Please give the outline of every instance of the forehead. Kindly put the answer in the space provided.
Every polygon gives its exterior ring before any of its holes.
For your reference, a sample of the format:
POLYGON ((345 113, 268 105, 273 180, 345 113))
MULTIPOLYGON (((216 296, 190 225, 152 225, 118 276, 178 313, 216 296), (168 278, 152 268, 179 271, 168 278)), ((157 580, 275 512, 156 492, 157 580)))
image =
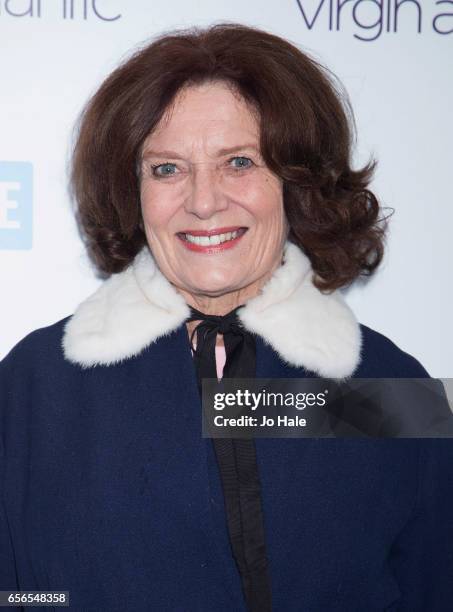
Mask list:
POLYGON ((162 145, 191 143, 200 143, 223 146, 235 145, 238 138, 247 142, 253 141, 258 144, 259 134, 259 117, 257 111, 247 103, 241 95, 226 83, 216 81, 204 84, 187 86, 179 91, 170 107, 165 112, 161 120, 152 133, 146 139, 145 144, 162 145))

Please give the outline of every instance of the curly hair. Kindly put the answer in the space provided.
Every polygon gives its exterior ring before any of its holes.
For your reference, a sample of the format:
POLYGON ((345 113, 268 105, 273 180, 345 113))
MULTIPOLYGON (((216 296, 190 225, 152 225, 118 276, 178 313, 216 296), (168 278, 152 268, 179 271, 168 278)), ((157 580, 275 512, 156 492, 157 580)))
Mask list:
POLYGON ((260 117, 260 144, 262 156, 268 168, 283 180, 283 201, 290 228, 288 238, 302 249, 310 259, 314 273, 314 283, 321 291, 328 292, 348 285, 360 276, 369 276, 382 261, 388 219, 380 216, 380 206, 376 197, 367 187, 372 179, 377 161, 372 158, 362 169, 352 170, 351 153, 356 131, 354 116, 347 94, 333 73, 292 43, 273 34, 253 27, 228 22, 215 24, 205 28, 196 27, 167 31, 137 50, 109 75, 82 111, 72 158, 70 186, 76 205, 76 218, 89 255, 99 271, 107 275, 119 272, 126 268, 146 243, 140 205, 140 161, 143 142, 156 126, 183 86, 217 80, 232 84, 244 99, 257 109, 260 117))

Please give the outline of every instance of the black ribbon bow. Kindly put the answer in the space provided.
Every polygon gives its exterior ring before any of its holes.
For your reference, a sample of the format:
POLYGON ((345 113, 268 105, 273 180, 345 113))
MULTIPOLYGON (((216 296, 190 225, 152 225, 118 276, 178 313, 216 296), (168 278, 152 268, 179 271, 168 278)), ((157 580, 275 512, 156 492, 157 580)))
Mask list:
MULTIPOLYGON (((241 577, 243 591, 248 610, 252 612, 271 612, 271 590, 267 559, 260 483, 254 438, 244 439, 212 439, 220 472, 231 548, 241 577)), ((240 306, 223 316, 207 315, 192 307, 190 316, 186 321, 201 321, 192 334, 190 340, 194 354, 200 397, 202 397, 202 378, 217 378, 215 351, 217 334, 221 334, 225 345, 226 359, 222 377, 231 378, 256 378, 256 348, 254 336, 243 327, 236 314, 240 306), (197 347, 193 347, 193 336, 197 333, 197 347)))
POLYGON ((243 328, 238 318, 237 312, 242 305, 223 316, 213 315, 207 315, 191 307, 191 314, 188 321, 197 320, 202 321, 192 333, 190 341, 194 352, 194 357, 200 385, 202 378, 217 378, 215 354, 216 339, 218 334, 222 334, 225 347, 226 361, 222 375, 227 378, 255 378, 256 351, 255 342, 252 334, 243 328), (193 347, 193 339, 195 332, 197 336, 197 348, 193 347))

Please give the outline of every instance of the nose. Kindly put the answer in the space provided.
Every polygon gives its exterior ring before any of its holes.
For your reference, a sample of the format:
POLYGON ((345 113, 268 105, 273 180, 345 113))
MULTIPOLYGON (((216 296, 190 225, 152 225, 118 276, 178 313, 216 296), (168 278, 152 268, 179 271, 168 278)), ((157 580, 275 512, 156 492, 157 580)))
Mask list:
POLYGON ((199 163, 193 165, 191 175, 190 192, 185 202, 185 208, 186 212, 193 214, 202 219, 207 219, 211 217, 216 213, 225 210, 228 206, 227 196, 221 191, 221 180, 217 169, 214 164, 208 163, 199 163))

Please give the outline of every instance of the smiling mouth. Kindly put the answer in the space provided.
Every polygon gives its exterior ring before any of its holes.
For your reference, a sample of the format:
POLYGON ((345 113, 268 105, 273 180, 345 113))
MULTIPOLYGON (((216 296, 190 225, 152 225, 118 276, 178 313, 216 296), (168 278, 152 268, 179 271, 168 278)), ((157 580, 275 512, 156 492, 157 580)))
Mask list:
POLYGON ((182 241, 201 247, 213 247, 236 240, 246 233, 248 229, 247 227, 238 227, 236 228, 220 228, 219 230, 205 231, 196 230, 184 232, 178 232, 177 235, 182 241))

